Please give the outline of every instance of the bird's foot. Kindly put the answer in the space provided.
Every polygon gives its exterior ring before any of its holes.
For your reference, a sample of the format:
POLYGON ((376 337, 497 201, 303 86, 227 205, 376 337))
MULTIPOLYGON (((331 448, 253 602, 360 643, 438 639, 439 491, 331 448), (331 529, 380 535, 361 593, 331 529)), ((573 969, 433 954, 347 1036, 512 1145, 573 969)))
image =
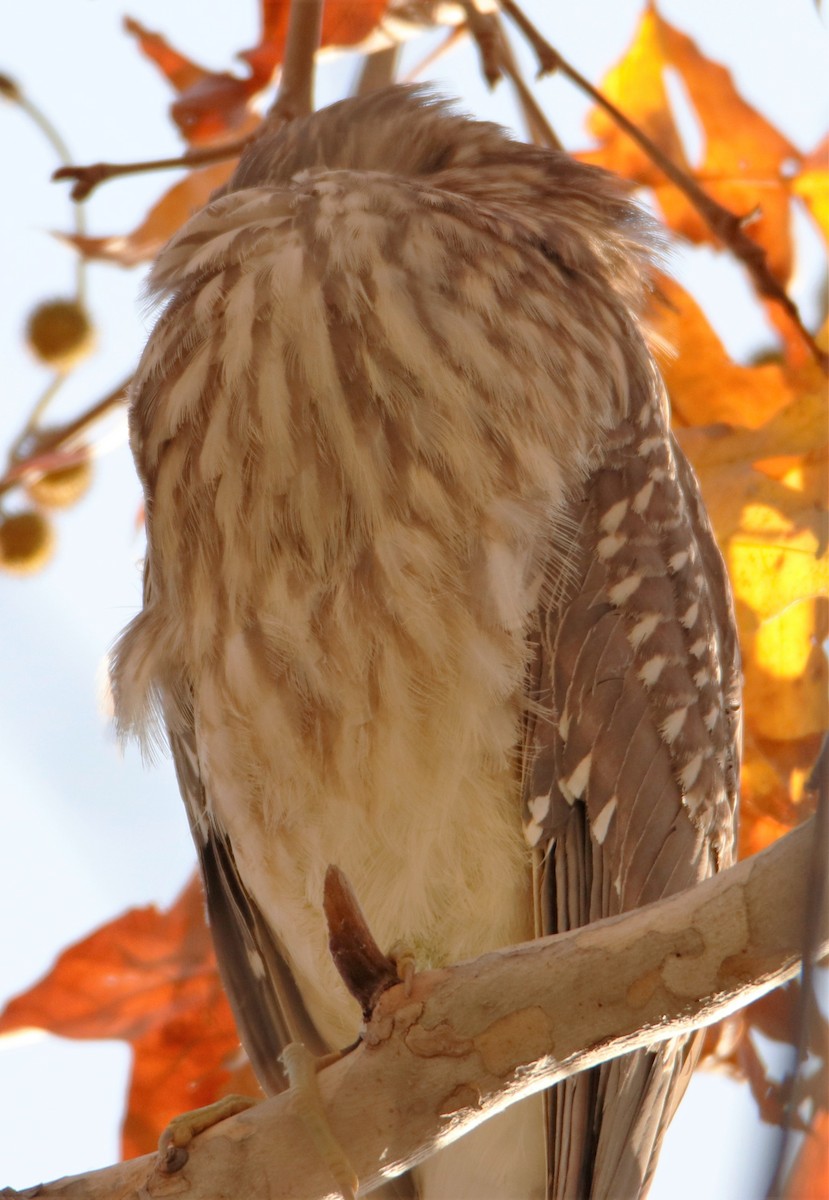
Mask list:
POLYGON ((296 1111, 306 1128, 318 1152, 330 1171, 344 1200, 355 1200, 359 1181, 343 1147, 334 1135, 325 1112, 316 1076, 320 1070, 341 1058, 348 1051, 332 1053, 321 1057, 315 1057, 300 1043, 294 1042, 286 1046, 281 1057, 290 1081, 296 1111))
POLYGON ((158 1149, 163 1170, 167 1173, 171 1174, 182 1169, 189 1156, 189 1144, 199 1134, 229 1117, 253 1107, 258 1101, 252 1098, 236 1094, 231 1094, 211 1104, 180 1115, 172 1119, 161 1135, 158 1149))

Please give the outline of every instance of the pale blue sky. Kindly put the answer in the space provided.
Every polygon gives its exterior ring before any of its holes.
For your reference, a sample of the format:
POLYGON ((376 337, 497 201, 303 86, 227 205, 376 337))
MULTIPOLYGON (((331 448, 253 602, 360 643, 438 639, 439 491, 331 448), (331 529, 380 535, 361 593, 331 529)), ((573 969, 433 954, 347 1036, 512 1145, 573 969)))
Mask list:
MULTIPOLYGON (((53 566, 35 578, 20 581, 0 574, 0 829, 0 1002, 35 981, 60 949, 133 904, 170 903, 191 871, 194 857, 169 762, 145 771, 134 747, 121 756, 99 707, 98 691, 107 648, 140 603, 141 538, 134 530, 140 491, 124 444, 99 462, 95 487, 83 504, 58 518, 59 546, 53 566)), ((230 51, 254 44, 258 27, 254 0, 28 0, 22 4, 0 4, 0 63, 56 121, 78 162, 137 159, 177 152, 177 142, 165 114, 168 91, 119 28, 125 12, 166 33, 181 50, 215 68, 231 66, 230 51)), ((129 1053, 118 1043, 75 1043, 36 1035, 0 1042, 0 1185, 20 1187, 115 1160, 129 1053)), ((72 289, 73 257, 45 232, 68 227, 65 190, 46 181, 55 164, 50 147, 12 106, 1 105, 0 124, 4 185, 0 202, 0 359, 4 364, 0 444, 6 446, 47 378, 26 354, 20 336, 26 314, 38 301, 72 289)), ((801 147, 810 150, 827 127, 826 36, 811 0, 757 0, 749 6, 734 0, 665 0, 661 11, 734 69, 740 88, 801 147)), ((754 1200, 762 1191, 770 1142, 758 1134, 751 1100, 728 1080, 699 1077, 674 1125, 652 1193, 653 1200, 754 1200)), ((90 274, 89 300, 102 350, 76 373, 61 395, 59 412, 72 414, 129 373, 148 330, 140 297, 141 272, 98 266, 90 274)), ((567 7, 537 0, 526 7, 570 61, 597 81, 631 38, 640 0, 589 0, 567 7)), ((676 254, 675 265, 682 278, 718 292, 717 325, 735 355, 758 348, 765 336, 762 320, 746 321, 741 274, 724 258, 676 254)), ((169 180, 152 176, 106 185, 88 205, 91 233, 121 232, 135 224, 169 180)), ((510 124, 516 111, 504 86, 491 96, 477 79, 474 55, 468 48, 443 61, 440 77, 477 113, 510 124)), ((583 146, 585 103, 564 80, 553 79, 540 85, 541 100, 568 146, 583 146)), ((323 102, 342 95, 353 66, 342 60, 324 71, 318 97, 323 102)), ((808 302, 814 279, 807 236, 799 291, 808 302)))

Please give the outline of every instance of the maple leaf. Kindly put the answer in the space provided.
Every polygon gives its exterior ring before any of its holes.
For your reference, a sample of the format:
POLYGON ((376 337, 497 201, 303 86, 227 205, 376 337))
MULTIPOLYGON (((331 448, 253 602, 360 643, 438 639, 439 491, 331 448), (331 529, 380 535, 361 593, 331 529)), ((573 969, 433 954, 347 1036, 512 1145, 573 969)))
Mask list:
MULTIPOLYGON (((791 194, 801 156, 798 149, 740 96, 726 67, 703 56, 692 39, 668 23, 649 4, 626 54, 603 81, 602 91, 676 163, 684 168, 724 207, 750 221, 746 232, 765 250, 772 273, 782 282, 787 282, 792 268, 791 194), (703 139, 700 161, 690 162, 683 133, 686 117, 678 111, 668 83, 672 73, 681 79, 691 112, 703 139)), ((589 115, 589 128, 599 142, 599 149, 579 155, 651 188, 668 226, 696 243, 714 243, 714 235, 683 193, 665 179, 657 165, 598 107, 589 115)))
POLYGON ((829 165, 829 135, 827 135, 803 161, 801 171, 793 181, 793 193, 802 200, 822 235, 825 243, 829 244, 829 165))
POLYGON ((829 1113, 825 1109, 817 1114, 807 1134, 790 1175, 783 1200, 804 1200, 829 1196, 829 1113))
MULTIPOLYGON (((216 72, 200 66, 174 48, 161 34, 148 30, 133 18, 125 18, 125 30, 137 39, 140 49, 156 66, 177 93, 170 110, 174 122, 190 146, 211 145, 250 130, 257 122, 252 119, 252 102, 272 81, 284 57, 290 11, 290 0, 261 0, 261 36, 256 46, 237 55, 250 68, 247 76, 241 77, 226 71, 216 72)), ((350 0, 329 0, 324 7, 320 47, 353 46, 366 39, 386 11, 388 0, 362 0, 359 5, 350 0)))
POLYGON ((193 170, 173 185, 155 202, 139 225, 129 233, 93 237, 77 234, 57 234, 60 239, 70 244, 86 258, 112 262, 124 266, 132 266, 152 258, 189 217, 206 203, 214 192, 228 180, 235 167, 235 160, 193 170))
POLYGON ((655 351, 671 400, 673 426, 699 426, 726 423, 752 429, 762 425, 794 399, 796 391, 781 364, 771 362, 753 366, 739 365, 731 360, 700 306, 677 282, 667 276, 659 276, 655 301, 649 315, 649 325, 656 337, 655 351))
POLYGON ((154 1150, 162 1130, 174 1115, 205 1104, 233 1090, 257 1090, 251 1071, 241 1066, 238 1034, 220 982, 210 935, 204 920, 201 884, 195 876, 172 906, 163 912, 152 906, 130 910, 62 952, 48 974, 24 993, 11 999, 0 1016, 0 1035, 31 1026, 75 1040, 111 1038, 127 1041, 133 1048, 132 1082, 123 1132, 123 1151, 126 1157, 154 1150))

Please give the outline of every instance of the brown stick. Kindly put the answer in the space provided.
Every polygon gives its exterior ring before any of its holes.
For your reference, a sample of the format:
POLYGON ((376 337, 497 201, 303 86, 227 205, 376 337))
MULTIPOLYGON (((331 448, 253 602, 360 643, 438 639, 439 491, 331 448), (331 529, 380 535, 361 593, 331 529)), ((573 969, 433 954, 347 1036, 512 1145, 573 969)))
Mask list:
POLYGON ((190 169, 238 157, 256 135, 255 134, 207 148, 188 151, 182 155, 168 158, 117 164, 103 162, 84 166, 64 166, 55 171, 51 177, 53 181, 76 180, 71 192, 72 200, 79 201, 86 199, 93 190, 102 183, 112 178, 153 171, 180 168, 190 169))
POLYGON ((310 114, 313 110, 314 62, 320 44, 323 7, 323 0, 291 0, 289 22, 284 59, 277 98, 268 115, 269 120, 276 116, 286 122, 310 114))
POLYGON ((48 460, 64 447, 74 446, 78 442, 79 436, 113 410, 124 403, 131 378, 128 378, 95 404, 76 417, 62 425, 42 430, 28 430, 15 444, 9 466, 0 478, 0 495, 19 485, 26 476, 39 469, 48 470, 53 466, 48 460))

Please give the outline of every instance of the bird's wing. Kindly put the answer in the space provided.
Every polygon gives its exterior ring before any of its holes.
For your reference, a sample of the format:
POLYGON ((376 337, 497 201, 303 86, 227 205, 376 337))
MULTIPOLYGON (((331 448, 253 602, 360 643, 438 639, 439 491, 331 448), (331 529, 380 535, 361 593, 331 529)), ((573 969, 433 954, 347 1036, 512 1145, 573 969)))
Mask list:
MULTIPOLYGON (((167 718, 168 735, 178 783, 199 858, 210 927, 223 984, 232 1008, 241 1039, 259 1082, 269 1095, 284 1090, 289 1084, 279 1056, 286 1045, 299 1040, 313 1053, 322 1054, 328 1050, 306 1010, 283 951, 241 879, 230 842, 212 818, 199 759, 192 702, 187 687, 179 683, 177 687, 161 694, 161 704, 167 718)), ((144 568, 143 595, 145 609, 151 605, 153 584, 149 557, 144 568)))
POLYGON ((299 1040, 311 1053, 324 1054, 328 1049, 309 1016, 282 948, 241 880, 229 840, 210 818, 200 769, 194 728, 182 729, 179 720, 169 739, 178 781, 198 853, 206 897, 209 921, 223 983, 244 1045, 258 1079, 268 1094, 283 1090, 288 1083, 279 1057, 288 1043, 299 1040))
MULTIPOLYGON (((668 434, 655 396, 642 422, 623 424, 614 434, 571 512, 575 528, 567 570, 550 587, 533 634, 525 731, 523 790, 528 833, 545 855, 541 883, 542 933, 562 931, 645 904, 690 886, 731 861, 734 843, 739 740, 739 664, 729 587, 692 472, 668 434)), ((660 1140, 694 1066, 697 1047, 686 1039, 624 1057, 564 1082, 549 1093, 550 1197, 639 1197, 646 1190, 660 1140)))

